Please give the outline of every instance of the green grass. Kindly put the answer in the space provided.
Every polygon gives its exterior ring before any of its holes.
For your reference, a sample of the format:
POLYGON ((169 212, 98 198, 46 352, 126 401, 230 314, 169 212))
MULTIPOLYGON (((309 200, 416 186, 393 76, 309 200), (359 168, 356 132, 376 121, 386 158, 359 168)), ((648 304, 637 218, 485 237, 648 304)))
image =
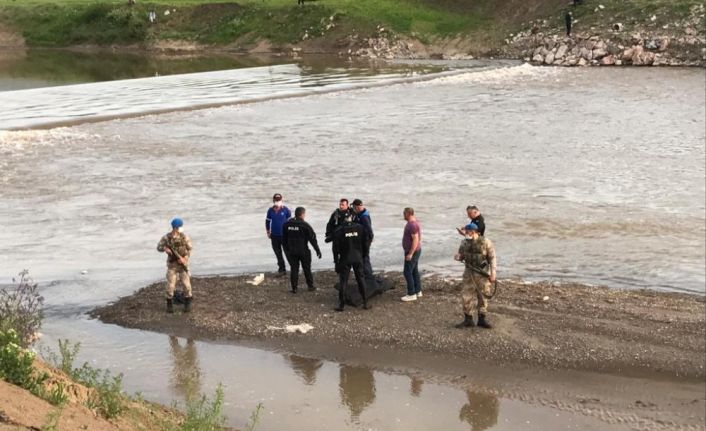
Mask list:
MULTIPOLYGON (((400 35, 411 35, 425 41, 462 35, 491 42, 502 40, 506 34, 534 18, 547 18, 558 26, 562 25, 562 12, 569 0, 317 0, 298 7, 295 0, 138 0, 135 6, 129 7, 126 0, 0 0, 0 21, 22 33, 29 46, 66 46, 86 44, 143 44, 161 40, 182 40, 219 45, 234 43, 247 45, 263 39, 279 45, 301 41, 303 37, 332 41, 352 33, 365 37, 372 35, 379 25, 400 35), (149 10, 157 11, 157 22, 151 25, 146 18, 149 10)), ((579 25, 605 27, 622 19, 627 28, 632 21, 643 22, 653 14, 659 16, 655 25, 688 15, 690 7, 699 4, 699 0, 585 0, 585 5, 574 9, 575 18, 579 19, 579 25), (599 3, 606 8, 594 13, 599 3)))
MULTIPOLYGON (((449 36, 491 26, 492 21, 483 7, 471 7, 463 13, 435 6, 432 1, 398 0, 321 0, 298 7, 295 0, 245 0, 235 3, 231 1, 162 0, 140 1, 134 7, 128 7, 126 0, 0 0, 0 20, 19 30, 29 45, 40 46, 63 46, 83 44, 121 44, 140 43, 163 39, 180 39, 215 44, 225 44, 244 38, 252 42, 258 39, 266 39, 276 44, 293 43, 301 40, 306 33, 309 38, 319 38, 325 34, 357 31, 364 36, 374 32, 378 25, 402 34, 416 33, 425 36, 449 36), (157 22, 151 26, 147 20, 148 10, 157 11, 157 22), (335 16, 334 27, 330 26, 331 16, 335 16), (163 15, 168 8, 171 14, 163 15)), ((485 4, 492 0, 480 0, 472 3, 485 4)))

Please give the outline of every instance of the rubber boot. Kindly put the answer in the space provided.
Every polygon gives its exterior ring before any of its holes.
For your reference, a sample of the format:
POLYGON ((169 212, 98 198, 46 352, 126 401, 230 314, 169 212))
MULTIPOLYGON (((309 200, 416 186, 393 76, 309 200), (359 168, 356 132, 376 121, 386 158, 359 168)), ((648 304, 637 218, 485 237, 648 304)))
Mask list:
POLYGON ((191 310, 192 297, 189 297, 184 299, 184 312, 190 312, 191 310))
POLYGON ((369 310, 373 307, 372 306, 368 304, 367 298, 365 294, 365 292, 364 291, 362 296, 363 304, 363 309, 365 310, 369 310))
POLYGON ((478 322, 478 326, 483 328, 490 329, 493 327, 486 319, 486 318, 485 314, 479 314, 478 322))
POLYGON ((173 301, 172 299, 168 299, 166 300, 167 308, 167 313, 171 314, 174 312, 173 305, 173 301))
MULTIPOLYGON (((475 326, 472 315, 464 314, 464 320, 461 322, 455 325, 455 327, 460 329, 465 328, 467 328, 475 326)), ((479 317, 479 321, 480 323, 480 319, 479 317)))
POLYGON ((290 293, 295 294, 297 293, 298 289, 296 288, 291 288, 290 291, 290 293))

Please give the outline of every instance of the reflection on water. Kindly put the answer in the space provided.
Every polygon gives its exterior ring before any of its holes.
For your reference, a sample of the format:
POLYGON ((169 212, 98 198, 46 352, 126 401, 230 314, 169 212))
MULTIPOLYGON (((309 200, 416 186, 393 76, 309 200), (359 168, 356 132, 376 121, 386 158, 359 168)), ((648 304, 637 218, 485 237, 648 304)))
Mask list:
POLYGON ((375 379, 372 370, 365 367, 341 365, 339 370, 340 380, 339 384, 341 403, 349 409, 352 421, 357 422, 365 409, 375 401, 376 394, 375 379))
POLYGON ((412 396, 419 397, 421 394, 424 381, 418 377, 414 375, 410 377, 410 393, 412 396))
POLYGON ((497 424, 500 410, 500 403, 497 397, 491 394, 467 389, 466 392, 468 403, 463 405, 459 413, 459 419, 464 422, 468 423, 471 427, 471 431, 483 431, 489 429, 497 424))
POLYGON ((169 336, 169 342, 173 363, 173 369, 171 377, 172 386, 175 393, 179 395, 185 401, 189 401, 199 396, 201 390, 201 371, 199 367, 197 354, 196 345, 193 339, 186 339, 184 345, 180 344, 180 339, 174 336, 169 336))
POLYGON ((313 358, 304 357, 292 354, 285 357, 294 371, 302 380, 306 385, 310 386, 315 384, 317 371, 322 367, 323 361, 313 358))

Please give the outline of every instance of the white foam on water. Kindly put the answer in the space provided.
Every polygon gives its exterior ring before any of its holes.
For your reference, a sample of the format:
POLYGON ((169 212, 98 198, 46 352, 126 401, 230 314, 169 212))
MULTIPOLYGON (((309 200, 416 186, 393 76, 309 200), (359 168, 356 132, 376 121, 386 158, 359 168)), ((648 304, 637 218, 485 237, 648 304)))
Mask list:
POLYGON ((470 71, 466 73, 450 76, 441 77, 430 81, 420 83, 419 85, 433 86, 434 85, 459 85, 475 83, 482 83, 505 82, 509 81, 541 79, 543 80, 554 77, 562 73, 565 69, 557 68, 548 68, 533 66, 528 63, 515 66, 496 68, 478 71, 470 71))

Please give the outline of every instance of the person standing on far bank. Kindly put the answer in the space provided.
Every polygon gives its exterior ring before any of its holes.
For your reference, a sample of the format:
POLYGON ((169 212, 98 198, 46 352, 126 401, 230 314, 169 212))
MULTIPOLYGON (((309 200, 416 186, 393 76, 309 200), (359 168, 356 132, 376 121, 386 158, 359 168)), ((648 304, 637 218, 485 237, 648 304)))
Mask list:
POLYGON ((295 208, 295 218, 291 219, 284 224, 283 229, 283 244, 286 255, 290 265, 291 293, 297 293, 298 285, 299 268, 300 262, 302 267, 309 291, 316 290, 311 269, 312 256, 308 246, 309 242, 314 249, 318 258, 321 259, 322 255, 317 242, 316 235, 313 229, 305 220, 306 210, 302 207, 295 208))
POLYGON ((488 300, 492 295, 492 287, 491 283, 495 282, 497 269, 495 249, 491 241, 479 235, 478 228, 475 224, 471 223, 465 226, 466 238, 462 242, 454 259, 465 263, 461 296, 464 318, 462 322, 456 325, 457 328, 474 327, 473 315, 473 298, 477 298, 478 322, 478 327, 493 328, 486 319, 488 300))
POLYGON ((167 296, 166 301, 168 313, 173 313, 173 300, 177 277, 181 280, 184 290, 184 311, 188 313, 191 309, 192 293, 188 264, 192 249, 192 243, 189 237, 183 233, 183 220, 180 218, 174 218, 171 222, 172 230, 161 238, 156 249, 167 254, 167 271, 166 275, 167 283, 167 296))
POLYGON ((400 298, 405 302, 414 301, 422 297, 421 282, 418 266, 419 260, 421 253, 421 245, 422 237, 421 226, 417 220, 413 208, 408 207, 403 210, 403 216, 407 223, 404 229, 402 242, 405 258, 404 267, 403 271, 407 286, 407 295, 400 298))
POLYGON ((271 244, 277 260, 279 274, 282 275, 286 274, 286 269, 283 254, 283 227, 287 220, 291 219, 291 212, 283 203, 283 196, 279 193, 273 194, 273 205, 267 212, 265 224, 267 237, 271 240, 271 244))
POLYGON ((566 11, 564 19, 565 17, 566 35, 567 37, 571 37, 571 33, 572 27, 573 17, 571 11, 566 11))

